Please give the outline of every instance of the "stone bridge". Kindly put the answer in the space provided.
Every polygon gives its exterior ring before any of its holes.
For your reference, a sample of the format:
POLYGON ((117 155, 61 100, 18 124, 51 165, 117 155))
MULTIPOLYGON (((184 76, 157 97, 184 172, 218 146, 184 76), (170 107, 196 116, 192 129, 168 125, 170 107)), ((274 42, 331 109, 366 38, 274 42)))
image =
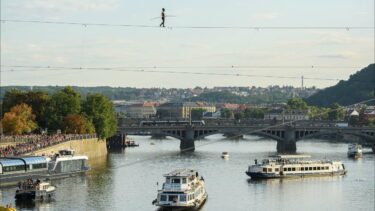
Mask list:
POLYGON ((142 135, 162 134, 166 136, 170 136, 180 140, 180 149, 183 151, 194 150, 195 148, 194 141, 201 139, 207 136, 220 133, 243 134, 251 134, 269 138, 277 141, 277 151, 280 153, 296 153, 296 141, 304 139, 333 134, 348 134, 360 137, 368 143, 375 145, 375 128, 367 127, 351 127, 313 126, 295 126, 286 124, 277 126, 265 125, 224 125, 222 126, 218 125, 214 126, 204 125, 192 125, 178 126, 174 125, 166 126, 121 126, 117 129, 119 134, 142 135))

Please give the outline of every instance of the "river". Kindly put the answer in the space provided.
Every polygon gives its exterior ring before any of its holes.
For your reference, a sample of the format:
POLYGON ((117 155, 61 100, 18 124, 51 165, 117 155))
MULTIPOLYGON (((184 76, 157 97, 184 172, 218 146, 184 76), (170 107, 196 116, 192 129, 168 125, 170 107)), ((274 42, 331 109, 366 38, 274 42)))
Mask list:
MULTIPOLYGON (((374 195, 375 190, 374 175, 375 168, 374 161, 375 156, 367 149, 362 159, 356 160, 346 158, 347 144, 339 143, 328 143, 321 140, 312 140, 297 142, 297 149, 299 153, 311 154, 314 159, 342 160, 349 172, 346 176, 335 176, 294 179, 279 179, 255 181, 249 179, 245 172, 249 164, 253 164, 253 160, 263 158, 276 150, 276 142, 252 136, 246 136, 241 140, 235 141, 226 139, 220 135, 214 135, 200 141, 196 141, 196 152, 179 154, 179 141, 171 138, 160 140, 152 140, 148 137, 132 137, 141 147, 129 148, 123 151, 109 153, 107 157, 90 161, 92 169, 87 175, 57 180, 52 183, 57 186, 55 198, 48 202, 42 202, 27 204, 16 204, 17 210, 119 210, 140 211, 157 210, 151 203, 156 196, 158 182, 160 187, 163 180, 163 174, 178 168, 192 168, 197 170, 205 177, 207 191, 209 196, 201 211, 239 210, 328 210, 352 211, 357 210, 374 210, 375 206, 374 195), (228 151, 231 157, 227 160, 223 160, 220 156, 223 151, 228 151)), ((2 188, 0 192, 0 204, 15 203, 13 198, 16 188, 2 188)))

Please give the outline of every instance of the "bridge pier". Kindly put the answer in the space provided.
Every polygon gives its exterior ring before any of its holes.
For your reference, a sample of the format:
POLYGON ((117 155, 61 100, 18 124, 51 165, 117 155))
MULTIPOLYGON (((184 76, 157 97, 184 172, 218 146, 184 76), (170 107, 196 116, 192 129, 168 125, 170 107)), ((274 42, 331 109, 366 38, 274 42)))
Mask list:
POLYGON ((195 133, 193 128, 187 128, 185 132, 184 138, 180 139, 180 150, 183 152, 189 151, 193 151, 195 150, 195 146, 194 139, 195 141, 194 134, 195 133))
POLYGON ((280 140, 277 141, 277 152, 280 153, 296 153, 297 149, 296 144, 296 137, 295 128, 294 130, 291 126, 287 126, 286 130, 285 131, 285 135, 284 139, 280 140))

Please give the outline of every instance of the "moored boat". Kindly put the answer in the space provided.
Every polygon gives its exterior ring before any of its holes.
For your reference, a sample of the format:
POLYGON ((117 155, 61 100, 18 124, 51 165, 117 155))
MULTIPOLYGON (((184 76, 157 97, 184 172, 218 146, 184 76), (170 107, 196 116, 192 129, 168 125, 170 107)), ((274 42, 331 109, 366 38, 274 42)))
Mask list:
POLYGON ((52 198, 54 194, 56 188, 49 183, 45 182, 40 182, 38 179, 34 184, 31 179, 30 179, 20 184, 20 185, 18 189, 16 190, 15 197, 16 200, 43 200, 52 198))
POLYGON ((358 144, 349 144, 348 147, 348 151, 347 153, 348 157, 357 158, 363 157, 362 156, 362 152, 363 154, 362 147, 362 146, 358 144))
POLYGON ((205 189, 204 181, 203 177, 199 175, 197 171, 189 169, 179 169, 164 175, 166 179, 163 185, 161 190, 158 190, 157 198, 153 202, 153 204, 162 208, 170 208, 177 209, 175 208, 183 209, 198 208, 202 206, 207 199, 208 195, 205 189))
POLYGON ((256 159, 254 165, 249 166, 246 174, 253 179, 272 178, 297 177, 313 176, 336 175, 343 175, 347 172, 343 163, 339 161, 320 160, 305 160, 303 159, 311 157, 307 155, 277 155, 263 160, 260 164, 256 159))
POLYGON ((77 175, 85 172, 90 169, 87 163, 88 157, 86 156, 74 155, 74 150, 68 149, 63 149, 56 154, 50 157, 40 156, 12 157, 0 158, 0 187, 7 186, 15 185, 21 180, 30 179, 28 178, 37 179, 51 179, 67 177, 77 175))

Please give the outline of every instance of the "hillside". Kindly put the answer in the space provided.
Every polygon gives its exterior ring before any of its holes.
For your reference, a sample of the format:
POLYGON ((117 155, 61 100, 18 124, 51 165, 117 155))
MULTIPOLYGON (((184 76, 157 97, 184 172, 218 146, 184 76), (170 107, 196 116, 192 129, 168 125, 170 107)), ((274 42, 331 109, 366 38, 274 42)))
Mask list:
MULTIPOLYGON (((345 106, 357 103, 369 99, 374 98, 375 82, 375 64, 371 64, 365 68, 350 76, 350 78, 346 81, 341 81, 334 86, 326 88, 307 98, 306 100, 309 105, 325 106, 326 107, 336 102, 340 104, 345 106)), ((371 104, 375 104, 372 101, 371 104)))

